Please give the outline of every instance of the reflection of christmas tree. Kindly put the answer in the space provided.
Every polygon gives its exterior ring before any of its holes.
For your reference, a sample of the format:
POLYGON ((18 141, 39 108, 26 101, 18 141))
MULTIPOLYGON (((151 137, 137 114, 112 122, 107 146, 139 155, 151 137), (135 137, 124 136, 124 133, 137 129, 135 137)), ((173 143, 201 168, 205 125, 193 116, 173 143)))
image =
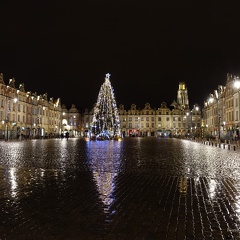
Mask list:
POLYGON ((110 82, 110 73, 106 74, 105 81, 102 85, 100 89, 97 101, 94 108, 93 118, 92 125, 92 132, 95 136, 100 138, 107 139, 115 137, 120 135, 120 124, 119 115, 114 95, 113 89, 110 82))

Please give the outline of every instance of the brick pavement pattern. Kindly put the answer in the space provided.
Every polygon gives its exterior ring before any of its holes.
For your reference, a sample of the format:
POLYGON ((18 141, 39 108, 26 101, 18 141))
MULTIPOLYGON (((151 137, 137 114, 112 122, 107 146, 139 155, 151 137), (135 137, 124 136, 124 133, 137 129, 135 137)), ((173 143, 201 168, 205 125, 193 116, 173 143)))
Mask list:
POLYGON ((95 199, 99 196, 94 185, 88 183, 91 176, 87 173, 82 173, 76 178, 68 179, 68 185, 63 179, 60 188, 52 181, 47 187, 35 185, 35 189, 30 189, 31 193, 26 189, 22 194, 26 195, 25 200, 20 202, 11 200, 5 202, 1 201, 1 213, 0 217, 1 223, 0 233, 1 239, 126 239, 240 239, 239 228, 240 224, 231 203, 239 194, 240 186, 228 179, 218 179, 217 185, 222 188, 218 195, 211 199, 208 185, 211 180, 201 176, 197 181, 192 178, 170 177, 155 175, 125 173, 119 175, 116 184, 117 191, 112 194, 116 200, 112 206, 104 208, 101 199, 96 203, 95 199))
MULTIPOLYGON (((138 171, 134 169, 130 169, 123 172, 93 172, 86 168, 82 168, 71 174, 71 170, 65 173, 49 169, 34 169, 18 168, 14 174, 10 170, 6 176, 7 169, 0 165, 0 240, 25 240, 42 239, 51 240, 55 239, 64 240, 84 239, 89 240, 109 240, 114 239, 145 240, 180 239, 193 240, 212 239, 217 240, 240 239, 240 182, 236 179, 225 177, 214 178, 206 176, 193 177, 189 176, 177 176, 158 173, 152 171, 138 171), (96 181, 101 178, 105 179, 102 186, 97 187, 96 181), (14 180, 13 176, 17 177, 18 187, 10 184, 14 180), (108 186, 113 190, 108 195, 108 186), (11 181, 5 181, 8 176, 11 181)), ((217 151, 228 151, 221 149, 217 151)))

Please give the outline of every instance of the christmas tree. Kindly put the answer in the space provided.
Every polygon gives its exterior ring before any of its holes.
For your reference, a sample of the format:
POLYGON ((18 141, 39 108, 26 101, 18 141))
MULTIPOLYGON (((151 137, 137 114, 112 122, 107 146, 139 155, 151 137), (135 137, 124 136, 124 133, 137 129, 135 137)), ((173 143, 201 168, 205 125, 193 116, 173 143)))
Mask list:
POLYGON ((98 139, 102 139, 102 140, 115 138, 120 137, 120 123, 118 110, 115 98, 113 89, 111 85, 110 78, 110 74, 108 73, 105 77, 105 81, 102 85, 99 92, 96 104, 95 104, 94 108, 92 124, 92 130, 93 136, 94 136, 98 139))

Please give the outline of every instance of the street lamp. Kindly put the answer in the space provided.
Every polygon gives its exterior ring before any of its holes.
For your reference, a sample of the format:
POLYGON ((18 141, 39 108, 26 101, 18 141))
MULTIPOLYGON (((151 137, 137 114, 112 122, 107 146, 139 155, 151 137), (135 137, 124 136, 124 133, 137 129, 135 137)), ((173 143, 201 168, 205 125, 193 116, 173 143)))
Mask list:
POLYGON ((186 112, 186 116, 187 130, 187 136, 190 137, 191 137, 191 135, 192 133, 191 134, 192 128, 191 130, 192 127, 191 122, 191 118, 189 117, 191 117, 189 112, 186 112))
MULTIPOLYGON (((234 88, 237 89, 238 93, 238 105, 239 107, 240 105, 239 103, 240 103, 239 99, 240 101, 239 97, 240 91, 240 82, 239 77, 236 77, 234 80, 234 88)), ((238 120, 239 118, 239 111, 238 113, 238 120)))
MULTIPOLYGON (((213 119, 214 126, 213 124, 211 124, 211 128, 214 127, 214 135, 215 133, 215 119, 214 104, 213 106, 214 99, 215 99, 213 94, 210 94, 210 96, 208 100, 208 105, 210 110, 211 107, 212 111, 209 112, 211 112, 211 116, 213 119)), ((212 136, 212 132, 211 130, 211 134, 212 136)))
POLYGON ((138 117, 137 120, 138 120, 137 124, 138 130, 138 137, 140 137, 140 117, 138 117))
POLYGON ((10 110, 10 100, 13 100, 15 104, 17 102, 17 98, 9 99, 8 95, 6 95, 6 114, 5 118, 6 130, 5 141, 8 141, 9 139, 9 132, 8 125, 10 121, 10 116, 9 118, 10 110))
POLYGON ((221 119, 220 121, 221 117, 220 113, 219 100, 219 95, 217 90, 215 90, 215 94, 217 102, 217 108, 218 122, 218 138, 220 142, 220 123, 221 119))
POLYGON ((207 137, 209 135, 208 130, 208 124, 206 124, 206 131, 205 129, 206 132, 205 137, 207 137))
MULTIPOLYGON (((238 100, 237 98, 238 106, 238 110, 236 120, 238 120, 238 124, 235 124, 238 126, 240 118, 240 81, 239 77, 235 77, 234 82, 234 88, 237 89, 238 95, 238 100)), ((238 137, 239 139, 239 129, 237 132, 238 137)))
POLYGON ((34 96, 31 96, 31 136, 34 140, 35 136, 35 127, 36 123, 35 125, 35 121, 34 114, 35 116, 34 111, 34 106, 33 108, 34 100, 34 96))

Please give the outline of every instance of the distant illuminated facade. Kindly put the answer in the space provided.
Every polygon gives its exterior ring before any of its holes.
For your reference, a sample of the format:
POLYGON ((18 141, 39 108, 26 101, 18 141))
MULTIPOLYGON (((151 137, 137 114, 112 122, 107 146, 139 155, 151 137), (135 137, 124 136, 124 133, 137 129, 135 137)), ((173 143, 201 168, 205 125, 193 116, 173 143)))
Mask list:
MULTIPOLYGON (((48 99, 47 93, 39 95, 35 92, 25 91, 24 84, 20 84, 18 90, 15 86, 15 79, 10 79, 8 85, 5 84, 2 73, 0 76, 0 138, 5 139, 22 138, 42 138, 59 137, 62 133, 69 132, 71 137, 79 137, 91 133, 93 124, 94 109, 90 110, 86 109, 81 115, 75 105, 68 109, 61 104, 60 97, 56 100, 52 98, 48 99)), ((203 135, 202 128, 202 113, 200 108, 196 103, 191 110, 189 104, 187 87, 184 82, 180 82, 176 100, 169 106, 163 101, 158 108, 152 108, 148 102, 143 108, 139 108, 133 103, 128 111, 122 104, 117 109, 115 101, 113 101, 112 111, 112 115, 117 117, 119 125, 118 128, 119 134, 130 137, 145 136, 165 137, 169 136, 192 137, 199 137, 203 135)), ((231 105, 231 101, 228 99, 229 105, 228 112, 228 119, 230 119, 231 105)), ((108 83, 110 75, 106 75, 106 80, 108 83)), ((112 100, 112 94, 108 94, 112 100)), ((238 99, 236 93, 234 98, 238 99)))
POLYGON ((227 74, 226 81, 226 86, 218 85, 216 89, 211 93, 210 93, 208 98, 204 103, 204 115, 203 113, 204 121, 204 129, 206 138, 210 138, 214 137, 223 140, 232 140, 239 139, 240 131, 240 82, 239 77, 231 74, 227 74))
MULTIPOLYGON (((200 137, 202 134, 201 123, 202 125, 202 114, 200 108, 196 103, 190 111, 189 107, 188 92, 185 83, 181 82, 177 93, 177 101, 173 101, 173 102, 169 108, 165 102, 161 103, 160 107, 156 109, 151 107, 149 103, 145 104, 144 108, 140 109, 134 104, 132 104, 129 110, 125 110, 124 105, 119 105, 119 110, 120 126, 121 132, 123 136, 142 136, 154 136, 158 137, 177 136, 196 137, 200 137)), ((85 132, 91 131, 91 124, 93 116, 93 110, 86 109, 83 115, 83 124, 85 132)))
POLYGON ((69 130, 72 136, 78 135, 80 132, 79 125, 80 127, 80 114, 73 104, 69 110, 65 109, 67 118, 63 118, 63 111, 59 97, 56 101, 52 98, 48 99, 47 93, 39 95, 35 92, 26 91, 23 83, 19 85, 19 89, 15 87, 15 79, 13 78, 9 80, 9 84, 6 86, 2 72, 0 75, 0 139, 6 139, 6 140, 18 138, 18 139, 25 138, 43 138, 58 137, 63 131, 69 130), (64 120, 65 125, 61 122, 64 120))
POLYGON ((81 136, 81 123, 80 114, 78 110, 74 104, 72 104, 71 108, 68 110, 65 105, 62 105, 62 128, 63 132, 69 131, 68 132, 70 133, 70 137, 77 137, 81 136))

